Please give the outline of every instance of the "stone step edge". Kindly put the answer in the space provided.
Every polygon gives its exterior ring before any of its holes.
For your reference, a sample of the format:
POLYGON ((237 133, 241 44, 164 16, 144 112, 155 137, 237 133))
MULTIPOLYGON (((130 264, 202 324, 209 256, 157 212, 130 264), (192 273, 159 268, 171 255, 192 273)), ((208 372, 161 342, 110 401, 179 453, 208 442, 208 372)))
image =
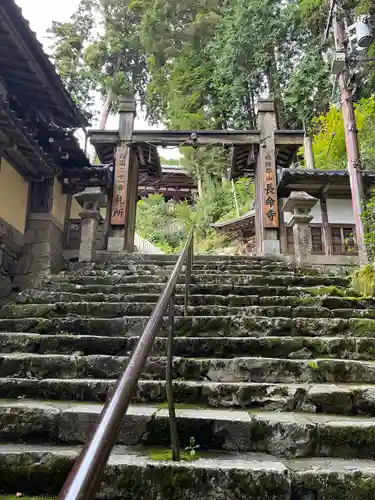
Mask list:
MULTIPOLYGON (((280 389, 303 389, 309 392, 311 389, 318 390, 327 391, 331 390, 335 392, 352 390, 354 391, 373 390, 375 395, 375 384, 367 383, 336 383, 292 382, 288 383, 276 382, 244 382, 240 381, 228 382, 221 382, 202 380, 198 381, 194 380, 175 380, 173 380, 173 387, 209 388, 218 389, 223 387, 240 389, 243 388, 268 388, 277 390, 280 389)), ((30 385, 42 385, 53 384, 74 385, 79 386, 84 383, 99 385, 99 384, 108 385, 112 384, 114 388, 119 378, 73 378, 69 379, 53 378, 34 379, 18 377, 0 377, 0 385, 5 384, 13 383, 17 385, 24 383, 30 385)), ((139 378, 138 385, 150 387, 161 386, 166 386, 165 380, 139 378)), ((92 404, 92 401, 87 401, 88 404, 92 404)))
MULTIPOLYGON (((218 271, 209 273, 199 272, 194 272, 190 275, 192 279, 199 278, 222 277, 222 278, 239 277, 251 277, 269 279, 272 281, 276 279, 296 278, 302 282, 311 280, 320 283, 329 282, 343 285, 351 281, 346 277, 332 276, 321 274, 312 276, 303 274, 298 274, 291 271, 281 272, 278 275, 271 271, 267 271, 255 270, 247 273, 239 272, 223 272, 219 270, 218 271)), ((101 271, 90 273, 80 272, 75 272, 61 274, 51 275, 45 279, 45 283, 53 284, 73 280, 87 278, 96 278, 100 279, 111 278, 149 278, 151 283, 155 282, 154 278, 163 278, 167 279, 171 273, 135 273, 129 274, 112 272, 108 273, 101 271)), ((198 268, 194 271, 200 271, 198 268)), ((183 275, 180 280, 184 279, 183 275)))
MULTIPOLYGON (((342 362, 355 365, 362 365, 375 367, 375 360, 340 359, 334 358, 320 358, 298 359, 281 358, 277 357, 247 356, 235 356, 231 358, 205 357, 192 357, 186 358, 182 356, 173 356, 174 362, 190 360, 200 364, 206 362, 217 363, 224 362, 229 364, 233 361, 239 362, 240 360, 267 363, 287 362, 291 364, 305 363, 307 366, 310 364, 330 362, 334 363, 338 363, 342 362)), ((59 359, 63 360, 71 358, 73 359, 77 358, 81 359, 85 358, 98 359, 114 358, 124 360, 130 360, 131 356, 127 355, 123 356, 100 354, 80 355, 60 354, 62 353, 52 354, 45 354, 17 352, 13 353, 4 353, 0 352, 0 360, 5 359, 21 360, 28 359, 36 360, 39 359, 59 359)), ((153 362, 158 361, 167 362, 167 355, 155 355, 147 357, 147 361, 153 362)), ((315 365, 311 369, 316 370, 315 365)))
MULTIPOLYGON (((178 381, 173 382, 176 403, 201 405, 216 408, 256 409, 260 406, 271 411, 292 411, 298 407, 300 412, 335 414, 345 415, 356 414, 374 416, 375 384, 293 383, 239 382, 178 381), (321 410, 316 409, 317 404, 321 410)), ((71 402, 82 401, 90 403, 105 403, 117 384, 117 378, 99 379, 86 378, 66 379, 47 378, 38 380, 25 378, 3 377, 0 380, 0 393, 2 398, 16 398, 20 400, 27 398, 47 399, 53 401, 67 401, 71 402)), ((140 379, 132 399, 133 403, 160 405, 166 403, 166 382, 162 380, 150 380, 140 379)))
MULTIPOLYGON (((345 458, 375 458, 375 422, 374 418, 358 417, 344 417, 324 415, 314 415, 298 413, 212 409, 179 409, 177 406, 176 413, 182 447, 188 446, 190 438, 194 437, 201 449, 249 452, 249 451, 266 452, 279 457, 304 457, 333 456, 345 458)), ((14 442, 34 443, 43 442, 58 444, 85 444, 93 425, 98 422, 103 405, 78 403, 74 404, 45 402, 36 400, 20 401, 8 400, 0 403, 0 440, 7 443, 14 442)), ((126 445, 159 446, 170 446, 168 410, 152 405, 131 406, 123 419, 119 433, 118 443, 126 445)))
MULTIPOLYGON (((333 313, 343 310, 348 311, 365 311, 368 309, 342 308, 330 308, 326 306, 322 306, 318 303, 314 304, 304 304, 302 299, 300 304, 295 304, 291 305, 285 304, 268 304, 244 305, 238 306, 230 304, 200 304, 188 305, 190 311, 202 309, 207 309, 224 308, 235 311, 240 310, 253 310, 282 309, 289 310, 294 309, 307 310, 316 309, 329 311, 333 313)), ((150 307, 155 307, 156 302, 147 302, 139 301, 129 302, 125 301, 68 301, 66 302, 62 301, 39 303, 29 303, 25 304, 13 303, 8 303, 3 307, 6 309, 36 308, 58 308, 59 306, 68 307, 82 307, 86 304, 88 307, 113 306, 135 307, 139 306, 142 308, 150 307)), ((184 307, 183 304, 178 304, 174 307, 178 310, 184 307)), ((233 314, 234 317, 239 314, 233 314)))
MULTIPOLYGON (((329 295, 308 295, 310 287, 295 287, 289 291, 300 291, 303 296, 283 294, 281 295, 262 295, 258 293, 247 295, 230 294, 226 295, 220 294, 211 294, 194 293, 190 295, 196 299, 203 300, 207 298, 214 299, 218 301, 207 305, 226 305, 227 302, 238 300, 244 301, 248 298, 251 300, 259 299, 259 306, 262 300, 269 301, 282 301, 286 299, 294 302, 293 306, 306 304, 311 305, 317 305, 328 300, 345 302, 355 304, 363 302, 367 305, 375 306, 375 299, 370 297, 331 296, 329 295)), ((121 292, 108 294, 101 292, 93 293, 89 293, 69 292, 64 292, 43 290, 37 291, 38 297, 33 296, 34 290, 29 290, 31 297, 29 302, 24 302, 28 297, 27 291, 22 293, 18 296, 14 297, 15 300, 8 300, 6 304, 22 305, 29 304, 47 304, 51 302, 38 302, 38 300, 49 300, 54 296, 67 298, 66 302, 62 300, 56 301, 61 303, 70 302, 78 303, 83 301, 71 300, 71 297, 78 298, 83 298, 87 297, 99 299, 99 295, 105 297, 105 300, 84 300, 83 302, 97 303, 95 302, 115 303, 155 304, 161 294, 155 293, 127 293, 121 292), (36 303, 31 301, 36 299, 36 303)), ((181 293, 175 293, 176 299, 184 299, 185 295, 181 293)), ((286 292, 288 287, 285 287, 286 292)))
MULTIPOLYGON (((101 498, 112 499, 122 494, 125 499, 135 498, 135 492, 129 492, 129 484, 138 488, 139 497, 152 499, 165 498, 166 479, 173 484, 173 498, 187 498, 186 493, 194 491, 196 499, 211 498, 234 500, 269 498, 297 499, 310 498, 317 494, 323 493, 325 499, 333 499, 339 488, 341 498, 349 498, 354 486, 357 500, 369 499, 369 486, 375 479, 375 462, 364 460, 351 460, 326 458, 285 460, 261 453, 218 454, 214 457, 199 459, 195 461, 178 463, 162 461, 154 461, 138 450, 130 447, 116 446, 111 453, 104 477, 104 485, 101 498), (152 470, 152 483, 146 480, 152 470), (298 496, 302 491, 305 496, 298 496)), ((25 493, 42 493, 57 494, 81 447, 24 446, 4 445, 0 447, 0 465, 4 478, 3 490, 8 490, 19 484, 23 485, 25 493), (31 466, 34 475, 28 474, 31 466)))
MULTIPOLYGON (((285 321, 290 321, 299 320, 316 322, 323 321, 331 321, 342 322, 342 324, 347 324, 350 320, 367 321, 375 322, 375 318, 333 318, 295 317, 291 318, 282 316, 270 316, 242 315, 205 315, 195 316, 190 315, 186 316, 174 316, 180 320, 187 321, 197 320, 201 321, 209 319, 210 320, 228 321, 234 319, 250 320, 254 322, 254 319, 261 321, 261 320, 274 321, 278 320, 285 321)), ((5 318, 0 318, 0 321, 12 321, 17 322, 25 320, 26 321, 45 321, 66 319, 73 320, 77 319, 90 320, 102 320, 109 321, 133 319, 138 321, 141 320, 148 320, 151 315, 141 315, 137 316, 129 315, 123 315, 115 318, 94 316, 68 315, 67 316, 46 318, 44 317, 37 317, 5 318)), ((168 318, 167 312, 163 317, 164 320, 168 318)))
MULTIPOLYGON (((299 419, 312 425, 324 425, 335 424, 335 426, 343 426, 360 423, 375 428, 375 418, 361 415, 349 415, 319 414, 295 411, 291 412, 281 411, 253 410, 214 408, 202 405, 180 405, 176 403, 175 409, 177 418, 182 418, 202 420, 218 420, 232 422, 250 423, 254 420, 266 420, 279 423, 293 423, 299 419)), ((77 415, 86 414, 99 415, 104 407, 102 403, 87 402, 81 401, 71 402, 58 400, 54 401, 39 399, 0 399, 0 413, 10 413, 10 409, 22 411, 26 410, 51 412, 51 414, 67 414, 77 415)), ((165 404, 158 405, 154 404, 130 404, 125 417, 168 418, 168 410, 165 404)))
MULTIPOLYGON (((216 358, 219 351, 224 360, 247 355, 250 347, 253 355, 257 354, 259 349, 267 348, 267 358, 280 357, 281 350, 285 359, 312 359, 318 352, 323 353, 331 359, 351 359, 369 361, 368 351, 369 347, 373 350, 375 346, 375 337, 356 337, 338 336, 316 337, 297 336, 283 337, 276 336, 220 337, 211 336, 203 337, 174 337, 174 352, 176 357, 191 358, 192 354, 196 359, 205 358, 212 356, 216 358), (203 349, 197 353, 196 349, 203 349)), ((140 335, 111 337, 90 335, 47 334, 20 332, 0 332, 0 352, 2 346, 2 354, 7 354, 20 352, 44 355, 62 354, 79 356, 96 355, 121 356, 131 354, 139 341, 140 335)), ((155 338, 150 356, 166 355, 168 338, 159 336, 155 338)))
MULTIPOLYGON (((216 336, 212 335, 208 336, 181 336, 173 338, 175 342, 188 341, 226 341, 242 343, 249 341, 262 342, 266 341, 283 343, 293 341, 297 342, 302 340, 313 343, 318 342, 351 341, 354 343, 367 342, 375 342, 375 338, 363 336, 357 337, 348 337, 348 335, 341 335, 337 334, 318 337, 314 337, 303 335, 296 336, 286 335, 263 335, 240 337, 242 336, 216 336)), ((71 339, 80 340, 78 339, 98 341, 134 341, 140 338, 140 334, 135 335, 111 336, 80 334, 74 335, 66 333, 46 334, 41 334, 37 332, 24 332, 0 331, 0 338, 6 338, 18 340, 23 339, 38 340, 43 339, 48 340, 71 339)), ((167 341, 167 337, 163 336, 156 336, 154 342, 167 341)), ((0 354, 9 354, 0 352, 0 354)), ((174 356, 177 357, 184 357, 182 356, 174 356)))
MULTIPOLYGON (((308 383, 331 382, 341 384, 352 383, 359 384, 371 384, 375 376, 375 361, 351 359, 329 358, 298 359, 249 356, 236 356, 232 358, 203 357, 199 358, 176 356, 173 360, 173 378, 195 381, 206 379, 215 382, 230 382, 234 381, 267 383, 267 380, 274 383, 308 383)), ((121 375, 129 363, 131 356, 97 355, 44 354, 22 353, 0 353, 0 372, 2 377, 14 378, 19 377, 37 381, 43 379, 44 374, 51 374, 62 379, 74 379, 79 375, 96 380, 105 377, 112 379, 121 375)), ((164 380, 167 363, 167 356, 156 356, 148 357, 142 371, 144 378, 154 380, 164 380)))

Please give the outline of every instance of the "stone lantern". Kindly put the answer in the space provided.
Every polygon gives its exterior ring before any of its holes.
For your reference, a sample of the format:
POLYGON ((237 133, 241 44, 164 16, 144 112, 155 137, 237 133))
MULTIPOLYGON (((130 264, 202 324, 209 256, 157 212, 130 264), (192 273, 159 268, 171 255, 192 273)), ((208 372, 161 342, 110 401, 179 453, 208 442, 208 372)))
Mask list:
POLYGON ((292 191, 289 197, 282 208, 283 212, 290 212, 292 215, 290 222, 293 229, 294 244, 295 250, 295 258, 298 263, 306 263, 309 261, 312 251, 312 242, 311 242, 309 225, 313 218, 311 211, 318 201, 318 199, 305 192, 299 191, 292 191))
POLYGON ((75 195, 75 198, 82 207, 82 211, 79 214, 82 220, 81 227, 81 238, 79 254, 79 262, 92 262, 95 257, 95 247, 98 224, 102 219, 100 212, 100 207, 105 206, 106 200, 106 196, 99 187, 88 187, 82 192, 75 195))

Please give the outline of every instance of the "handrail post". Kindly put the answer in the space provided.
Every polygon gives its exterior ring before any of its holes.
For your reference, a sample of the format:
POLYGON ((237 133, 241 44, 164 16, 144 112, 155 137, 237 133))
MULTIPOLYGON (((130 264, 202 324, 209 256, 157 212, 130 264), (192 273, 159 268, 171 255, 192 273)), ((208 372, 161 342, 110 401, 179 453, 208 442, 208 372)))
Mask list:
POLYGON ((185 274, 185 287, 184 310, 184 316, 187 317, 188 315, 188 311, 189 299, 191 283, 191 278, 193 259, 194 239, 193 234, 188 249, 188 250, 185 274))
POLYGON ((173 345, 174 329, 175 307, 175 292, 174 290, 170 298, 169 307, 168 342, 166 378, 166 383, 169 418, 170 432, 172 451, 172 457, 173 461, 180 461, 180 454, 178 434, 173 389, 173 345))

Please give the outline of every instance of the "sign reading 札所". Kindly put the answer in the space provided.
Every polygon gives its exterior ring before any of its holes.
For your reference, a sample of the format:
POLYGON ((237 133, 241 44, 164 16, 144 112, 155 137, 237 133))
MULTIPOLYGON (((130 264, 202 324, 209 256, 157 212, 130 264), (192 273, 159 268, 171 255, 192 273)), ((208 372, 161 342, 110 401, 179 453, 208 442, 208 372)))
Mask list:
POLYGON ((116 153, 115 174, 112 205, 111 222, 112 225, 125 225, 126 197, 126 168, 128 159, 129 149, 128 147, 119 147, 116 153))

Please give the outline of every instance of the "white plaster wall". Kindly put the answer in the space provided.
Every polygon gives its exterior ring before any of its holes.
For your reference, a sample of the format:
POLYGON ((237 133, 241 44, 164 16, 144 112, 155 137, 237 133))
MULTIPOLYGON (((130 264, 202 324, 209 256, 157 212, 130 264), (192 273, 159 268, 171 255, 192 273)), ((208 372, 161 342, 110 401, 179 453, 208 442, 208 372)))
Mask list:
MULTIPOLYGON (((334 224, 355 224, 353 211, 352 207, 352 203, 350 199, 328 199, 327 202, 328 222, 334 224)), ((318 201, 311 211, 311 215, 313 215, 313 219, 311 223, 322 224, 320 201, 318 201)), ((285 222, 288 223, 291 218, 291 213, 285 212, 284 214, 285 222)))
POLYGON ((353 211, 351 199, 328 199, 327 202, 328 222, 338 224, 355 224, 354 216, 353 211))

